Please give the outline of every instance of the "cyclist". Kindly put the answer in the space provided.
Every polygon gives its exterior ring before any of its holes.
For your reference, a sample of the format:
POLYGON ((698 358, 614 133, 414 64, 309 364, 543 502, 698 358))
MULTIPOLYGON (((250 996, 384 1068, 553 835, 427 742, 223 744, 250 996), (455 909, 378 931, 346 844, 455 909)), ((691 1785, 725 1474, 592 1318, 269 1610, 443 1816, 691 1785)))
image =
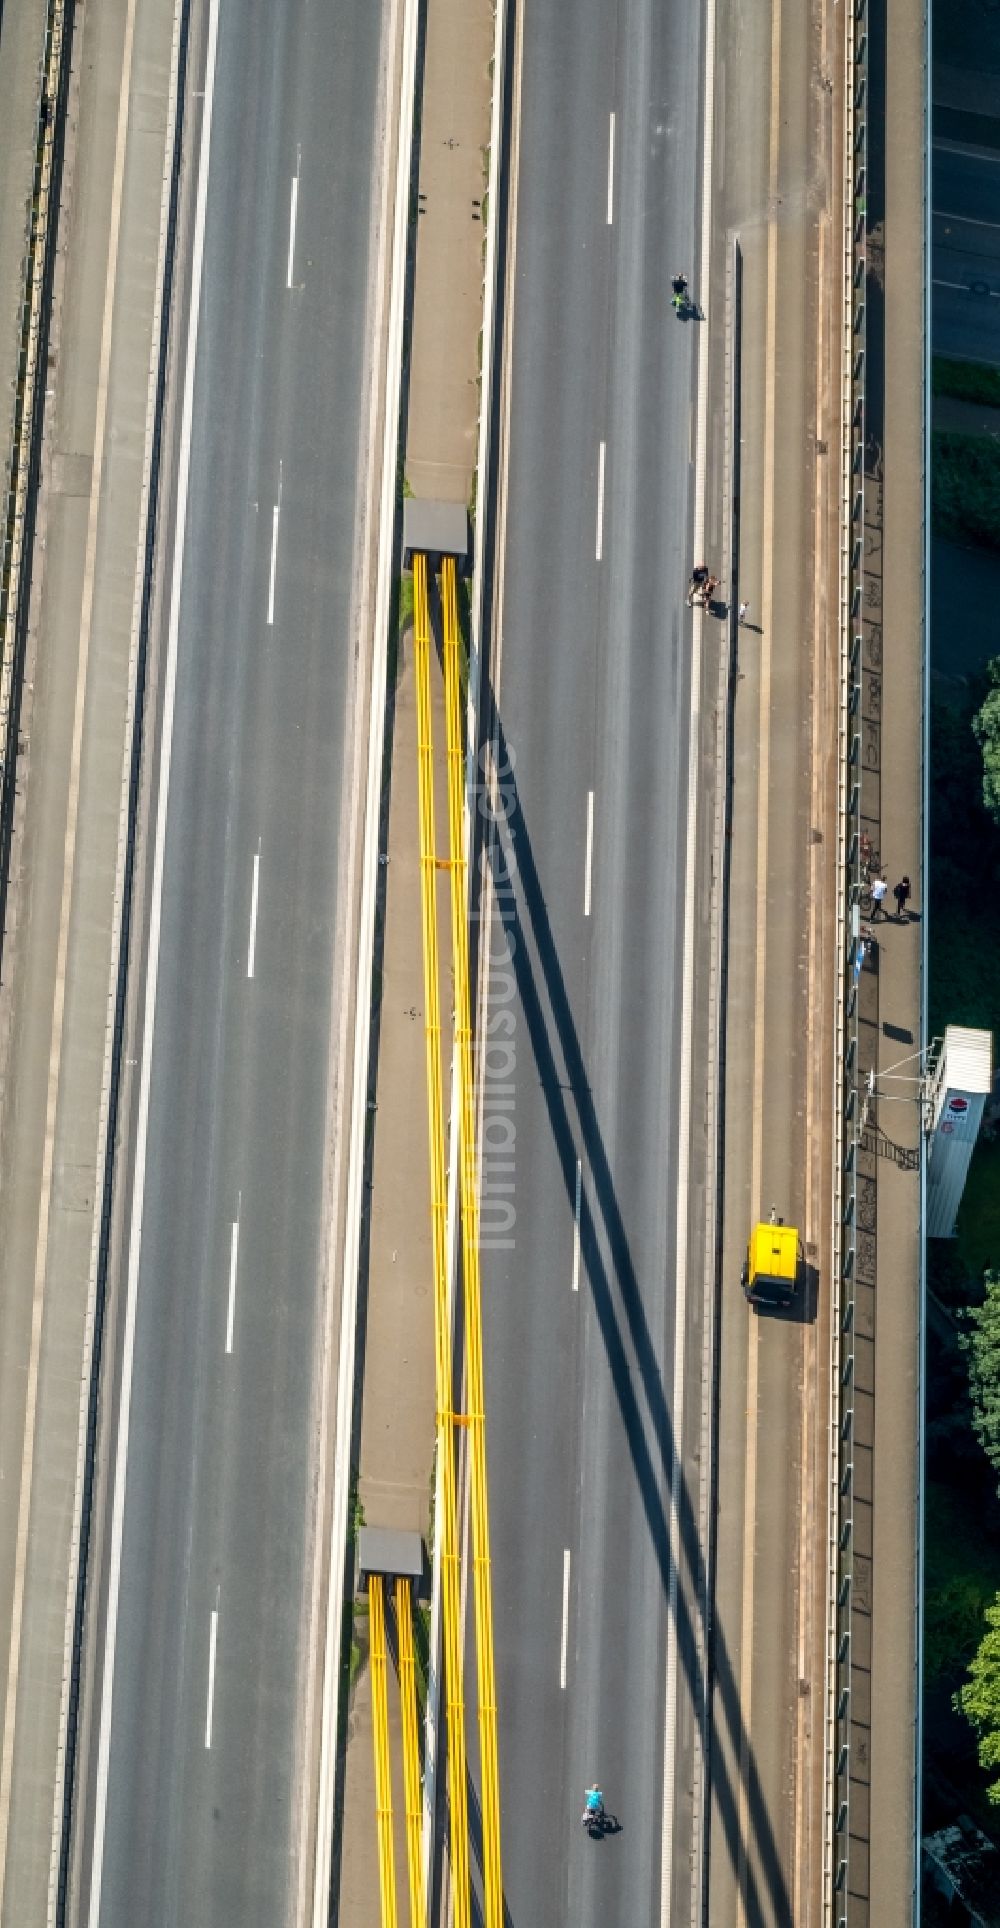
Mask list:
POLYGON ((604 1801, 602 1792, 596 1785, 586 1790, 585 1820, 599 1820, 604 1814, 604 1801))

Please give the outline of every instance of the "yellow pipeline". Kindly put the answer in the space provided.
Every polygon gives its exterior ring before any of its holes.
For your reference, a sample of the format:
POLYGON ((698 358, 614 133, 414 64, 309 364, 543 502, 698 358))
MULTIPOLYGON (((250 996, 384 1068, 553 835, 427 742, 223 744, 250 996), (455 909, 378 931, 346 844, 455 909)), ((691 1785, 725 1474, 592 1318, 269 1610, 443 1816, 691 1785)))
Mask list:
POLYGON ((414 556, 414 657, 417 703, 420 860, 424 978, 435 1317, 437 1436, 441 1492, 441 1587, 449 1778, 451 1879, 455 1928, 469 1928, 470 1906, 466 1764, 452 1396, 453 1378, 446 1242, 446 1169, 439 998, 429 618, 426 557, 414 556))
POLYGON ((464 765, 456 574, 453 558, 443 559, 442 584, 450 842, 453 963, 455 983, 455 1023, 460 1089, 460 1157, 469 1457, 480 1750, 485 1928, 503 1928, 503 1892, 500 1846, 500 1807, 485 1426, 479 1239, 479 1175, 477 1170, 467 912, 467 868, 463 827, 464 765))
POLYGON ((381 1576, 371 1576, 369 1581, 372 1699, 376 1805, 382 1928, 397 1928, 391 1777, 389 1755, 385 1625, 383 1586, 381 1576))
POLYGON ((426 1928, 426 1911, 423 1879, 421 1813, 421 1784, 413 1639, 411 1589, 408 1580, 396 1578, 395 1593, 402 1727, 407 1853, 411 1928, 426 1928))

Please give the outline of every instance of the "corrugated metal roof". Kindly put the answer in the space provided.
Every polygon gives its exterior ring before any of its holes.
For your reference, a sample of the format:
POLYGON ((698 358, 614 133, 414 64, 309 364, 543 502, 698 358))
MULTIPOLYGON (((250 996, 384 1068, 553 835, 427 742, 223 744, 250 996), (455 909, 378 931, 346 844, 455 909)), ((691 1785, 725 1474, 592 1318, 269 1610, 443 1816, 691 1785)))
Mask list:
POLYGON ((943 1072, 948 1086, 970 1093, 988 1093, 991 1087, 992 1075, 992 1036, 989 1031, 951 1025, 945 1031, 943 1072))

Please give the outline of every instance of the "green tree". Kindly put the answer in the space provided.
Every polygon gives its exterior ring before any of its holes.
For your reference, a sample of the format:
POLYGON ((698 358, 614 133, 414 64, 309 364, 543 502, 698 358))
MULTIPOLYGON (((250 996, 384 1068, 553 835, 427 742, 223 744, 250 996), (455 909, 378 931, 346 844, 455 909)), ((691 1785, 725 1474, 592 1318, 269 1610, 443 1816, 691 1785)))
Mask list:
POLYGON ((972 719, 972 728, 982 756, 982 789, 984 805, 996 824, 1000 824, 1000 657, 994 657, 986 664, 987 693, 981 706, 972 719))
POLYGON ((932 510, 935 530, 949 539, 991 550, 1000 549, 1000 446, 990 437, 951 431, 934 431, 932 439, 932 510))
POLYGON ((967 1353, 973 1429, 980 1444, 995 1471, 1000 1475, 1000 1274, 988 1272, 984 1276, 985 1298, 980 1306, 970 1307, 965 1316, 966 1329, 960 1341, 967 1353))
POLYGON ((977 1734, 980 1765, 988 1772, 996 1774, 986 1791, 991 1804, 1000 1805, 1000 1594, 984 1611, 987 1628, 969 1668, 968 1680, 955 1697, 956 1708, 965 1715, 977 1734))

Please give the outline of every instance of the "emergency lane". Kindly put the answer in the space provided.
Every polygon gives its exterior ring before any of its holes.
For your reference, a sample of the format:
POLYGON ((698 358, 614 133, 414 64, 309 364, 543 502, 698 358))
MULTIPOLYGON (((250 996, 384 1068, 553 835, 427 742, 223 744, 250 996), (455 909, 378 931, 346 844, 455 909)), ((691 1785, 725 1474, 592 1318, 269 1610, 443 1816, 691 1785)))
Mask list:
POLYGON ((654 1921, 690 1911, 695 1658, 690 1643, 701 1328, 700 1289, 677 1328, 677 1189, 692 619, 684 595, 692 561, 697 326, 671 314, 670 275, 682 268, 698 297, 704 26, 701 10, 634 0, 611 11, 590 0, 577 10, 526 9, 517 68, 519 166, 512 274, 511 392, 495 690, 499 797, 482 1099, 484 1126, 483 1280, 505 1886, 515 1923, 654 1921), (621 1830, 593 1843, 579 1828, 584 1789, 597 1781, 621 1830), (679 1607, 670 1615, 671 1480, 684 1526, 679 1607), (667 1760, 667 1659, 677 1661, 678 1720, 667 1760), (677 1340, 688 1387, 684 1435, 676 1439, 677 1340))
POLYGON ((147 1034, 135 1041, 144 1074, 130 1187, 135 1327, 126 1326, 124 1379, 131 1400, 111 1488, 98 1612, 105 1651, 86 1778, 79 1916, 95 1928, 124 1924, 273 1923, 291 1915, 303 1866, 308 1760, 302 1741, 314 1535, 316 1429, 326 1284, 327 1124, 337 962, 340 842, 354 642, 352 614, 381 9, 353 0, 319 10, 297 0, 279 9, 214 0, 189 78, 189 122, 210 131, 204 198, 195 213, 178 286, 201 285, 191 405, 179 421, 175 630, 166 651, 159 767, 162 842, 150 862, 147 1034))

